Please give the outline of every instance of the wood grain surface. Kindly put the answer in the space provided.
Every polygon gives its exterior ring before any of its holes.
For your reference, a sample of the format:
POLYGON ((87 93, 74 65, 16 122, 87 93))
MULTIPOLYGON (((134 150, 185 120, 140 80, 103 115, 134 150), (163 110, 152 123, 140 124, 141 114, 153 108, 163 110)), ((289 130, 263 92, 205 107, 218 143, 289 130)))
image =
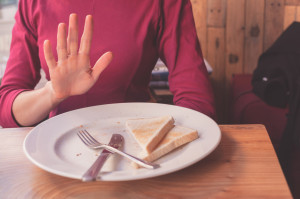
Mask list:
POLYGON ((37 167, 28 160, 23 152, 22 145, 25 137, 31 128, 5 129, 0 129, 0 137, 1 141, 0 150, 0 198, 114 198, 206 198, 281 198, 292 198, 269 138, 264 126, 260 125, 220 125, 222 133, 222 139, 217 149, 204 159, 193 165, 187 168, 177 172, 159 177, 142 180, 121 182, 92 182, 84 183, 79 180, 70 179, 49 173, 37 167))
POLYGON ((222 97, 226 96, 226 89, 224 89, 224 86, 226 82, 225 76, 224 75, 226 71, 225 70, 224 64, 225 56, 225 33, 223 28, 208 27, 208 53, 207 57, 210 61, 210 64, 214 66, 214 70, 213 71, 210 75, 211 82, 214 90, 216 105, 217 116, 219 121, 226 117, 226 116, 227 111, 223 110, 229 107, 228 106, 224 106, 224 98, 222 97), (213 58, 216 57, 215 59, 213 58))
POLYGON ((246 8, 245 25, 245 41, 244 68, 243 72, 246 73, 253 73, 253 70, 256 68, 259 57, 263 52, 263 44, 264 18, 265 2, 260 0, 253 0, 249 1, 246 1, 245 10, 246 8))

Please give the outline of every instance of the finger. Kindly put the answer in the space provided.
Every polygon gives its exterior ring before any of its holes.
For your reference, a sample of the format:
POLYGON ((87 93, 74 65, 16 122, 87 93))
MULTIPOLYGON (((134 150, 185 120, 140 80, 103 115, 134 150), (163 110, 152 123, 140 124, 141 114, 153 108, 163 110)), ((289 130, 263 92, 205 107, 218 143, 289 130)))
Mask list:
POLYGON ((56 62, 54 57, 52 51, 51 45, 49 40, 45 40, 44 43, 44 47, 43 45, 45 59, 47 64, 49 68, 49 69, 53 69, 56 65, 56 62))
POLYGON ((93 19, 91 15, 87 15, 86 18, 85 22, 83 36, 82 34, 81 40, 79 52, 80 54, 84 54, 89 55, 91 46, 93 31, 93 19))
POLYGON ((67 48, 66 33, 66 25, 64 23, 60 23, 58 26, 57 39, 57 47, 58 61, 62 61, 66 59, 68 54, 67 52, 67 48))
POLYGON ((109 65, 113 58, 113 56, 112 52, 107 52, 101 56, 97 61, 92 70, 92 75, 95 80, 97 80, 99 76, 105 68, 109 65))
POLYGON ((75 14, 71 14, 69 18, 69 29, 67 41, 68 47, 68 51, 70 54, 71 55, 75 55, 77 54, 78 46, 78 22, 77 15, 75 14))

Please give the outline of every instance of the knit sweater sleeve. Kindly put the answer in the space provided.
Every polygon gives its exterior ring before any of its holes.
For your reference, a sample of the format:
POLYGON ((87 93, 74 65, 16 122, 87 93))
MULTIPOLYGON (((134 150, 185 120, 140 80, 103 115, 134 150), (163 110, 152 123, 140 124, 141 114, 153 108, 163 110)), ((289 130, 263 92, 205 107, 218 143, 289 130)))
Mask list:
POLYGON ((173 104, 193 109, 203 113, 215 119, 214 97, 208 76, 197 35, 193 16, 191 4, 189 0, 171 0, 169 1, 161 1, 158 39, 159 55, 169 69, 169 83, 171 92, 174 94, 173 104))
POLYGON ((17 12, 15 16, 15 24, 12 31, 12 40, 10 50, 10 56, 8 61, 6 67, 5 73, 1 83, 0 90, 0 125, 4 127, 14 127, 19 126, 14 119, 12 112, 12 105, 14 100, 18 94, 26 90, 32 90, 38 82, 40 78, 40 64, 38 56, 38 52, 36 30, 34 24, 32 23, 32 19, 35 7, 31 0, 20 0, 17 12))

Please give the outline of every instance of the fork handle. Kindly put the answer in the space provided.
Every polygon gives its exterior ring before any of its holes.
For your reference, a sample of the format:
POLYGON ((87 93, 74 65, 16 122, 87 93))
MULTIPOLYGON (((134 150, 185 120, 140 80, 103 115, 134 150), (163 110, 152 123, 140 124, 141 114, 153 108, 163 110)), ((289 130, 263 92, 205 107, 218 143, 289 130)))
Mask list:
POLYGON ((82 181, 86 182, 88 181, 92 181, 96 180, 97 176, 99 172, 103 166, 106 160, 111 153, 111 152, 104 150, 96 160, 90 168, 86 171, 82 177, 82 181))
POLYGON ((111 152, 112 152, 116 153, 133 161, 139 165, 146 168, 151 169, 155 169, 159 167, 159 165, 157 164, 148 162, 136 157, 119 150, 115 148, 108 145, 101 145, 101 148, 103 148, 111 152))

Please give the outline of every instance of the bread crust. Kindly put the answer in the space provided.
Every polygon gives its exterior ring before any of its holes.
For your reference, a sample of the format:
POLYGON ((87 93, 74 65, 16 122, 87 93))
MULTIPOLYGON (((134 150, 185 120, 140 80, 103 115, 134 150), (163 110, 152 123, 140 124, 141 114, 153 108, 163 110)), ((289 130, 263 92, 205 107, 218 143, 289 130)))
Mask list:
MULTIPOLYGON (((149 154, 150 153, 141 152, 138 157, 146 161, 151 162, 152 162, 158 159, 163 156, 179 147, 192 141, 198 138, 199 138, 199 136, 197 131, 193 129, 181 126, 175 125, 166 135, 161 141, 153 152, 149 154)), ((134 167, 138 168, 140 167, 136 163, 132 163, 134 167)))
POLYGON ((174 120, 172 116, 162 116, 164 117, 150 118, 145 118, 133 119, 126 121, 126 126, 127 130, 131 133, 140 146, 148 153, 150 153, 155 149, 158 144, 163 138, 174 126, 174 120))

